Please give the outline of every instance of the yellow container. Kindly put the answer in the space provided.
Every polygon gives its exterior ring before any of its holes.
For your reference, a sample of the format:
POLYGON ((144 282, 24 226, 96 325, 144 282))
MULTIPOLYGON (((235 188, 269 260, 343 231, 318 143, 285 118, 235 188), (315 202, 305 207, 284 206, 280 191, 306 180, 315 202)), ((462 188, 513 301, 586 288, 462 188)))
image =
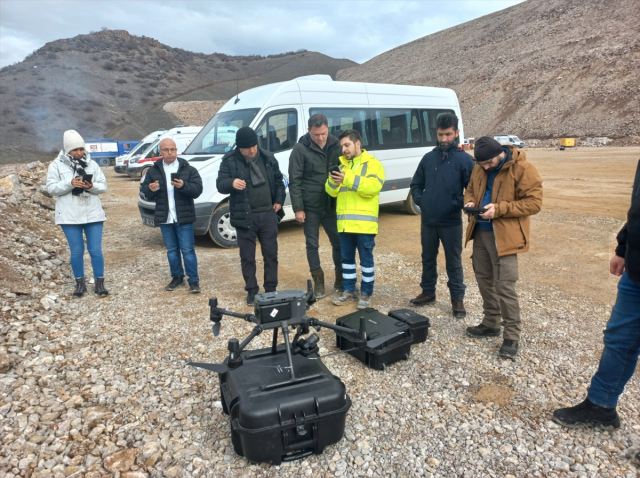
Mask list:
POLYGON ((574 147, 575 145, 575 138, 561 138, 560 141, 560 145, 566 147, 574 147))

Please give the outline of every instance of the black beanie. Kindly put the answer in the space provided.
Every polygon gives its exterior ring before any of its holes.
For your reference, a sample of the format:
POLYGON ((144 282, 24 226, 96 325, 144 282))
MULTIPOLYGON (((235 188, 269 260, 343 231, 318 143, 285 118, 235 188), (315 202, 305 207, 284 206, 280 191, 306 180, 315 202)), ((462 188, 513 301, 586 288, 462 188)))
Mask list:
POLYGON ((239 129, 236 133, 236 144, 238 148, 250 148, 257 145, 258 139, 256 132, 251 128, 246 126, 239 129))
POLYGON ((494 139, 490 137, 482 137, 475 141, 474 150, 474 155, 475 161, 480 162, 486 161, 492 159, 497 156, 503 152, 502 145, 494 139))

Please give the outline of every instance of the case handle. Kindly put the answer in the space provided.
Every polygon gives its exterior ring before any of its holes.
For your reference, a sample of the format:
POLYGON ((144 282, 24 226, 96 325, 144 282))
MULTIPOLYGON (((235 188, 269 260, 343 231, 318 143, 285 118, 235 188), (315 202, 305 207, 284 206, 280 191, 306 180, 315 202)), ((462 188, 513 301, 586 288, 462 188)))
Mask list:
POLYGON ((301 459, 309 456, 313 454, 313 449, 309 449, 298 452, 286 455, 282 457, 282 461, 285 462, 293 461, 301 459))

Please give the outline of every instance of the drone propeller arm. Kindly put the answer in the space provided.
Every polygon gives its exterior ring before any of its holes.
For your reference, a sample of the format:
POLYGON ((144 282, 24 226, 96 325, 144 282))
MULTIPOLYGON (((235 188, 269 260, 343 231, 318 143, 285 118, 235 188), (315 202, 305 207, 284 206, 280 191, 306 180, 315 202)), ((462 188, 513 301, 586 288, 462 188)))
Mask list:
POLYGON ((251 333, 245 339, 241 344, 240 342, 239 351, 245 350, 243 349, 258 335, 263 332, 263 328, 259 325, 258 325, 253 328, 253 329, 251 333))
POLYGON ((308 318, 307 324, 310 326, 315 327, 317 326, 324 327, 337 331, 351 335, 357 338, 361 332, 358 330, 344 327, 333 324, 326 322, 321 321, 315 318, 308 318))
POLYGON ((254 322, 256 321, 256 317, 252 314, 244 314, 230 311, 226 309, 222 308, 215 308, 215 312, 221 315, 225 315, 229 316, 243 319, 249 322, 254 322))

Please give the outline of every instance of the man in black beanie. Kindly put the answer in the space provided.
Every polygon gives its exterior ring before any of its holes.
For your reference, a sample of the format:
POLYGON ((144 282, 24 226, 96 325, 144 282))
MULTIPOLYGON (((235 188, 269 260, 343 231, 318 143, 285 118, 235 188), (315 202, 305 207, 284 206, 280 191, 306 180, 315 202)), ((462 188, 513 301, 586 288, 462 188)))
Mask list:
POLYGON ((246 304, 252 305, 259 288, 256 276, 256 239, 261 243, 264 267, 264 292, 275 292, 278 282, 278 222, 285 215, 282 209, 285 199, 285 187, 282 174, 277 161, 273 154, 258 147, 258 137, 254 130, 249 127, 241 127, 236 134, 236 147, 224 155, 221 163, 216 183, 218 192, 229 195, 231 223, 236 229, 242 269, 247 295, 246 304))
POLYGON ((476 163, 465 193, 465 207, 484 207, 485 212, 476 217, 470 216, 466 236, 465 245, 473 239, 472 263, 479 289, 483 299, 484 319, 478 326, 466 328, 467 335, 476 338, 501 336, 501 326, 504 324, 503 343, 499 351, 499 356, 515 360, 518 351, 521 329, 520 309, 515 284, 518 279, 518 254, 529 251, 530 241, 530 216, 540 212, 542 204, 542 180, 535 167, 527 161, 525 153, 514 146, 502 146, 491 137, 481 137, 475 142, 474 154, 476 163))

